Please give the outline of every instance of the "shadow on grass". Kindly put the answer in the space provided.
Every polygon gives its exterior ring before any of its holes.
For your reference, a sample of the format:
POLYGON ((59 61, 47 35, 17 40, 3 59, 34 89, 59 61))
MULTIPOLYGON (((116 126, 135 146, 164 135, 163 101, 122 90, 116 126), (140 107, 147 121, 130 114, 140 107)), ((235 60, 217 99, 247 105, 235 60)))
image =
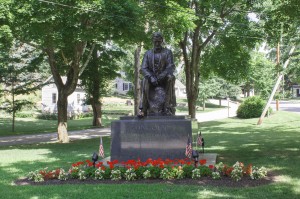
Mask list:
MULTIPOLYGON (((30 171, 47 167, 51 169, 62 167, 66 168, 70 167, 72 163, 90 158, 92 152, 98 149, 98 139, 76 141, 69 144, 42 144, 13 147, 9 149, 4 148, 0 148, 0 152, 6 154, 0 169, 1 177, 1 187, 5 189, 5 198, 93 198, 97 197, 106 198, 157 198, 158 194, 160 198, 190 198, 194 199, 199 198, 246 198, 250 195, 254 198, 260 198, 264 196, 275 198, 279 198, 284 196, 290 198, 296 198, 298 193, 294 190, 297 190, 293 183, 277 183, 265 186, 248 189, 237 189, 222 187, 202 186, 188 185, 184 186, 180 185, 154 184, 121 184, 107 185, 103 184, 71 185, 32 186, 11 186, 11 182, 18 178, 23 176, 30 171)), ((103 138, 105 154, 108 156, 110 139, 107 137, 103 138)))
MULTIPOLYGON (((12 124, 10 119, 4 118, 0 118, 0 136, 5 136, 24 135, 31 134, 56 132, 57 130, 57 121, 55 120, 43 120, 39 119, 21 118, 17 118, 15 124, 15 132, 12 132, 12 128, 11 126, 12 124)), ((81 118, 83 119, 73 120, 68 120, 68 130, 81 130, 91 128, 93 128, 92 123, 92 118, 81 118)), ((106 127, 109 127, 112 121, 117 119, 121 116, 119 115, 108 115, 104 114, 102 118, 103 125, 106 127)))
MULTIPOLYGON (((99 143, 99 139, 84 140, 80 140, 67 144, 45 144, 25 145, 10 147, 0 147, 1 166, 0 171, 0 178, 1 188, 5 189, 5 198, 50 198, 89 198, 164 198, 276 198, 299 198, 300 192, 299 188, 300 180, 300 172, 299 167, 300 163, 299 146, 300 139, 299 126, 294 118, 289 120, 277 118, 279 122, 274 121, 268 122, 261 126, 255 126, 256 119, 250 120, 227 119, 218 121, 201 123, 200 128, 205 139, 206 149, 207 153, 218 153, 218 162, 222 161, 227 164, 231 165, 238 161, 244 162, 246 165, 251 163, 256 166, 264 166, 278 174, 278 182, 266 186, 238 189, 222 187, 188 185, 184 186, 180 185, 154 184, 139 184, 135 185, 131 184, 111 185, 100 184, 92 185, 72 185, 50 186, 10 186, 11 182, 20 177, 24 176, 30 171, 47 167, 51 169, 62 167, 67 169, 75 162, 90 159, 93 152, 98 151, 99 143)), ((105 154, 109 157, 110 145, 110 137, 103 137, 105 154)))

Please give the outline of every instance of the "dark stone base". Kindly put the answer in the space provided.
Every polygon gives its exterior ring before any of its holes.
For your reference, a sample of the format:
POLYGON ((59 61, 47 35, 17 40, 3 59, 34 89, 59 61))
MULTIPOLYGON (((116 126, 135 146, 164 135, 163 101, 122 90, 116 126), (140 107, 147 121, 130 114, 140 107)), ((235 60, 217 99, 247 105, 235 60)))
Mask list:
POLYGON ((185 158, 185 152, 188 136, 192 137, 192 121, 184 116, 151 116, 140 119, 136 117, 121 117, 120 120, 112 122, 111 131, 111 160, 128 161, 126 160, 132 159, 136 160, 139 159, 143 161, 147 160, 149 158, 155 159, 159 158, 166 159, 166 158, 173 159, 178 159, 185 158))

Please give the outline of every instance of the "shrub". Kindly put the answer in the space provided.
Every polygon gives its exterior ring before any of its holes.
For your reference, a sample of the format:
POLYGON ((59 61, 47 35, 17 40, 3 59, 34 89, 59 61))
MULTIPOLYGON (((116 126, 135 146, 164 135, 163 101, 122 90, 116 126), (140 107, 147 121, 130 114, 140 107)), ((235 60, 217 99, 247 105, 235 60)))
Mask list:
POLYGON ((57 113, 44 112, 41 114, 37 115, 37 119, 50 120, 57 120, 58 116, 57 118, 57 113))
POLYGON ((253 96, 245 100, 239 107, 237 111, 237 117, 240 118, 246 118, 244 119, 251 118, 255 118, 260 117, 261 113, 262 114, 264 107, 266 103, 263 99, 257 96, 253 96))
POLYGON ((19 112, 17 112, 16 115, 17 118, 33 118, 35 116, 34 113, 19 112))
POLYGON ((192 171, 194 170, 194 166, 190 165, 184 165, 182 168, 184 172, 184 176, 187 178, 192 178, 192 171))
POLYGON ((209 167, 203 165, 197 168, 201 169, 200 170, 201 177, 202 176, 211 176, 212 171, 211 170, 209 167))

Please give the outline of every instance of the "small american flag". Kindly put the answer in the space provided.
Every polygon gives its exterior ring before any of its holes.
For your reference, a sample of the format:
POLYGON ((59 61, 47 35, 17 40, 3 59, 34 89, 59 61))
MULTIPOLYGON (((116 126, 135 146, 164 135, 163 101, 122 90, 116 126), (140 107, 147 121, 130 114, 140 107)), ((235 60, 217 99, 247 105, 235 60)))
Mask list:
POLYGON ((100 141, 99 152, 99 157, 100 155, 103 159, 105 155, 104 154, 104 150, 103 146, 102 137, 100 137, 100 141))
POLYGON ((197 143, 199 146, 202 146, 202 142, 203 144, 202 139, 203 139, 201 135, 201 131, 200 134, 198 132, 197 143))
POLYGON ((189 136, 188 139, 186 147, 185 155, 189 158, 191 158, 192 152, 192 144, 189 136))

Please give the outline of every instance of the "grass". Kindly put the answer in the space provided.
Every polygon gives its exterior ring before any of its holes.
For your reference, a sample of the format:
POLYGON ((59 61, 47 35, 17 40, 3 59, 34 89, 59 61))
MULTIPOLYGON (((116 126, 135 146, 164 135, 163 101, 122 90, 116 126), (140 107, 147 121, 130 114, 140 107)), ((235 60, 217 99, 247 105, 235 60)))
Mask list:
MULTIPOLYGON (((3 112, 0 112, 1 117, 0 118, 0 137, 3 136, 22 135, 42 133, 57 132, 57 120, 47 120, 32 118, 16 118, 15 125, 15 132, 12 132, 12 122, 9 116, 3 112)), ((112 120, 118 119, 122 115, 134 114, 133 113, 134 106, 127 106, 124 101, 126 99, 115 98, 120 101, 114 101, 112 97, 112 100, 107 99, 103 106, 103 115, 102 119, 104 127, 109 127, 112 120)), ((92 117, 88 118, 85 118, 73 120, 68 120, 68 130, 80 130, 90 128, 92 128, 92 117)), ((197 113, 201 113, 215 110, 219 108, 224 108, 224 106, 219 107, 218 105, 207 103, 205 111, 202 111, 202 108, 197 109, 197 113)), ((188 114, 188 109, 187 105, 183 107, 177 107, 177 112, 184 113, 188 114)), ((187 104, 187 99, 178 99, 178 103, 187 104)), ((24 111, 19 113, 29 114, 32 112, 24 111)), ((198 104, 200 106, 199 101, 198 104)))
MULTIPOLYGON (((56 132, 57 130, 57 121, 55 120, 46 120, 31 118, 16 118, 15 125, 15 132, 12 132, 12 123, 11 119, 7 118, 0 118, 0 137, 2 136, 21 135, 32 134, 43 133, 56 132)), ((90 128, 92 128, 92 119, 91 117, 89 118, 85 118, 74 120, 68 120, 68 130, 80 130, 90 128)), ((103 125, 106 127, 110 126, 111 121, 115 120, 119 118, 119 115, 104 115, 102 118, 103 125)))
MULTIPOLYGON (((16 186, 12 184, 13 181, 24 176, 30 171, 46 167, 53 168, 62 167, 67 168, 73 162, 81 160, 89 159, 93 151, 97 151, 99 144, 97 139, 75 141, 68 144, 42 144, 26 145, 6 147, 0 147, 0 198, 35 198, 39 199, 44 198, 110 198, 189 198, 193 199, 208 198, 300 198, 300 171, 299 167, 300 163, 300 129, 300 115, 292 113, 282 112, 278 112, 265 119, 261 126, 256 125, 258 119, 227 119, 216 121, 200 123, 200 128, 205 139, 206 147, 206 152, 213 153, 218 153, 218 160, 231 165, 237 161, 241 161, 247 164, 251 163, 257 166, 264 166, 273 171, 278 175, 277 181, 271 184, 257 187, 241 188, 235 188, 217 187, 201 185, 188 185, 184 186, 167 184, 134 184, 110 185, 106 184, 90 185, 69 185, 29 186, 16 186)), ((105 153, 108 157, 110 148, 110 137, 103 138, 105 153)))
MULTIPOLYGON (((222 109, 226 107, 224 106, 220 106, 209 102, 205 103, 205 110, 203 110, 203 106, 202 101, 197 101, 196 104, 196 113, 202 113, 206 112, 215 111, 217 109, 222 109)), ((185 111, 188 115, 188 104, 187 99, 177 99, 177 104, 179 104, 176 108, 176 112, 185 113, 185 111)))

